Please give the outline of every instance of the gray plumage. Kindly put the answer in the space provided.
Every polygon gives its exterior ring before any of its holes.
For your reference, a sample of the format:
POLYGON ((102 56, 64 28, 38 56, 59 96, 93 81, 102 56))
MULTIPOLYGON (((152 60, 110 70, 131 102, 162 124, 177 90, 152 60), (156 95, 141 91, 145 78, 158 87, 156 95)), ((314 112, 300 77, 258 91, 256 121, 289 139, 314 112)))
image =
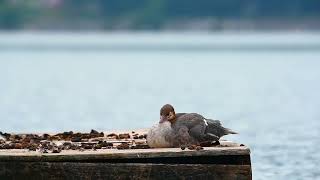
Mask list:
POLYGON ((206 119, 202 115, 195 113, 178 113, 177 112, 175 121, 172 125, 172 128, 175 130, 176 134, 176 141, 178 141, 174 144, 195 144, 206 141, 218 141, 222 136, 230 134, 237 134, 237 133, 229 129, 222 126, 219 120, 206 119))

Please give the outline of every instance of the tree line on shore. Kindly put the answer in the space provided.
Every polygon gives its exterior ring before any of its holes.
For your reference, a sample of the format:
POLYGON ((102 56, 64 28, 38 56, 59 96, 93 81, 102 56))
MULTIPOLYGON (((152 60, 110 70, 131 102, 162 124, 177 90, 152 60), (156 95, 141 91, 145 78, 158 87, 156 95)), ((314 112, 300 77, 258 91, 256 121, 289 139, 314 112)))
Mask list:
POLYGON ((40 1, 36 0, 0 0, 0 29, 48 28, 63 27, 67 28, 87 26, 87 28, 104 29, 122 28, 127 29, 160 29, 169 23, 180 23, 203 20, 203 19, 214 20, 252 20, 256 21, 263 20, 277 20, 282 19, 299 20, 318 19, 320 16, 320 0, 267 0, 203 0, 199 1, 189 0, 96 0, 44 0, 40 1))

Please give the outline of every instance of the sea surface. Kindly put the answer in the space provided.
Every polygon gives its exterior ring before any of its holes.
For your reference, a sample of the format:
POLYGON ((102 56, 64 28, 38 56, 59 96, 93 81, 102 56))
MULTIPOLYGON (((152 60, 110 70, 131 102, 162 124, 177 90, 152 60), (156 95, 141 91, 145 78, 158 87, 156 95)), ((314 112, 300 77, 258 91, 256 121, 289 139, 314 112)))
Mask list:
POLYGON ((173 104, 177 112, 197 112, 209 118, 220 119, 225 126, 237 131, 240 135, 231 135, 223 138, 248 145, 251 149, 253 173, 253 179, 288 179, 292 180, 305 179, 320 179, 320 37, 320 33, 309 32, 237 33, 174 33, 170 32, 158 33, 147 32, 137 33, 68 33, 30 32, 0 32, 0 132, 34 132, 89 131, 93 129, 99 130, 148 128, 159 121, 159 108, 166 103, 173 104))

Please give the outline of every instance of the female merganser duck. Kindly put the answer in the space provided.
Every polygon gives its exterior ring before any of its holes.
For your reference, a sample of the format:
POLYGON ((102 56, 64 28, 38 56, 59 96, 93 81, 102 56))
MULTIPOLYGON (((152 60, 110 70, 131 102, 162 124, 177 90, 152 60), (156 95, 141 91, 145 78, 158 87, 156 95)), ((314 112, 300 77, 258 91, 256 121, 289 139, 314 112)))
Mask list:
POLYGON ((237 133, 229 129, 222 126, 219 120, 214 120, 205 118, 201 115, 196 113, 176 113, 172 105, 166 103, 160 110, 160 120, 158 125, 154 126, 150 130, 147 136, 147 141, 149 146, 157 148, 160 147, 178 147, 186 145, 199 144, 202 142, 214 141, 218 142, 220 138, 225 135, 232 134, 237 134, 237 133))

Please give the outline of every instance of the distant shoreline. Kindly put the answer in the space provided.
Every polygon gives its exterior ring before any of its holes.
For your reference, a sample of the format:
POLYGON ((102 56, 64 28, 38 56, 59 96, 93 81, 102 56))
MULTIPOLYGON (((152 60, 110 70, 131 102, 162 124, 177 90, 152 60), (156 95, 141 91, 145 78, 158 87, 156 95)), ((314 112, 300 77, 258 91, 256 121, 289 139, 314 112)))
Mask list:
POLYGON ((19 27, 9 29, 0 27, 0 31, 65 31, 73 31, 78 32, 85 31, 118 32, 116 31, 129 32, 138 32, 142 31, 159 32, 165 32, 169 31, 178 32, 226 32, 224 31, 236 32, 269 31, 320 31, 320 21, 316 18, 285 19, 259 19, 261 18, 253 19, 223 19, 206 18, 202 19, 182 20, 167 21, 157 27, 148 26, 148 24, 142 24, 138 25, 133 22, 127 22, 119 21, 110 23, 95 21, 75 21, 71 23, 67 20, 62 20, 54 22, 49 21, 47 22, 35 22, 32 24, 23 24, 19 27))

